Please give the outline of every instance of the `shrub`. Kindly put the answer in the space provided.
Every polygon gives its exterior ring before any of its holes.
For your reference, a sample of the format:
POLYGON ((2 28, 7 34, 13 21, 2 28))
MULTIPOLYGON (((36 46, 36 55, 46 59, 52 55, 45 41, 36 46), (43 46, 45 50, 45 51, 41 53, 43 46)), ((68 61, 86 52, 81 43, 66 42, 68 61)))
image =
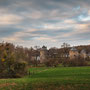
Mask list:
POLYGON ((81 57, 74 59, 72 59, 64 60, 62 64, 64 65, 62 66, 70 66, 68 67, 73 66, 87 66, 87 62, 82 58, 81 57))
POLYGON ((24 61, 18 58, 18 59, 17 61, 16 54, 16 53, 13 45, 11 44, 5 43, 7 44, 2 44, 4 45, 0 46, 0 78, 12 78, 21 77, 27 74, 27 63, 24 61))
POLYGON ((12 62, 3 62, 1 67, 0 68, 0 78, 16 78, 21 77, 27 74, 27 64, 24 60, 24 63, 23 61, 19 62, 14 61, 12 62))
POLYGON ((57 59, 51 58, 50 58, 43 63, 48 67, 57 67, 59 63, 57 59))
POLYGON ((14 65, 14 69, 15 77, 19 77, 17 76, 21 77, 27 74, 27 63, 24 61, 20 61, 22 62, 19 62, 14 65))

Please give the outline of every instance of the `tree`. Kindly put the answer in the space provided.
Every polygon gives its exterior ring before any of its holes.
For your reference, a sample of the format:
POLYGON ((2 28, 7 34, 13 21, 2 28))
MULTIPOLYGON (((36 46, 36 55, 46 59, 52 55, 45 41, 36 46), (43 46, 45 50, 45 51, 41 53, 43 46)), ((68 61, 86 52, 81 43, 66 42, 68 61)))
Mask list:
POLYGON ((48 67, 57 67, 59 63, 59 60, 55 58, 48 58, 48 60, 45 60, 44 64, 48 67))
POLYGON ((15 51, 16 49, 14 45, 10 43, 2 43, 0 46, 0 78, 10 78, 21 77, 25 75, 26 73, 27 75, 27 68, 26 70, 27 64, 25 61, 22 60, 20 62, 18 57, 18 61, 16 57, 17 57, 17 53, 16 55, 17 52, 15 51))
POLYGON ((61 45, 61 48, 69 48, 70 46, 71 45, 67 43, 63 43, 63 45, 61 45))

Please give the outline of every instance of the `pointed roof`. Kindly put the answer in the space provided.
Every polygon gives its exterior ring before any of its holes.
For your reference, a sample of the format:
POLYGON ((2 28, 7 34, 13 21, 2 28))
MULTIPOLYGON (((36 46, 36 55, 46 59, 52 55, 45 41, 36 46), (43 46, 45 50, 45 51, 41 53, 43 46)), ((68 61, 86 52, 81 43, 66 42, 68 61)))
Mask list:
POLYGON ((47 50, 47 47, 46 46, 42 46, 42 49, 40 50, 47 50))
POLYGON ((47 48, 47 47, 43 45, 42 48, 47 48))
POLYGON ((73 48, 72 46, 71 51, 79 51, 74 47, 73 48))

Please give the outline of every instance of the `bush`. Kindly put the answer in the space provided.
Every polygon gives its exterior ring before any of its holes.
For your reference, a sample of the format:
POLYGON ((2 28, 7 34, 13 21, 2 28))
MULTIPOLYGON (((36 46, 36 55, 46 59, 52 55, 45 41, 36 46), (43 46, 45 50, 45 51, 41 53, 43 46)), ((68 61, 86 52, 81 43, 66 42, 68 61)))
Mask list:
POLYGON ((21 77, 27 74, 27 63, 25 61, 23 62, 22 60, 21 62, 16 62, 16 61, 13 61, 11 64, 10 62, 7 63, 6 62, 3 62, 2 66, 0 67, 0 78, 18 78, 21 77), (2 67, 2 68, 1 68, 2 67))
POLYGON ((59 63, 57 59, 50 58, 43 63, 48 67, 57 67, 59 63))
POLYGON ((18 57, 18 61, 16 55, 17 51, 16 53, 14 46, 12 44, 6 43, 4 45, 3 43, 0 47, 0 78, 12 78, 21 77, 27 74, 27 63, 19 58, 18 57))
POLYGON ((62 66, 69 66, 67 67, 74 66, 87 66, 87 62, 82 58, 78 57, 80 58, 72 59, 64 60, 62 64, 64 65, 62 66))
POLYGON ((14 65, 14 69, 15 77, 21 77, 27 74, 27 63, 24 61, 20 61, 22 62, 19 62, 14 65))

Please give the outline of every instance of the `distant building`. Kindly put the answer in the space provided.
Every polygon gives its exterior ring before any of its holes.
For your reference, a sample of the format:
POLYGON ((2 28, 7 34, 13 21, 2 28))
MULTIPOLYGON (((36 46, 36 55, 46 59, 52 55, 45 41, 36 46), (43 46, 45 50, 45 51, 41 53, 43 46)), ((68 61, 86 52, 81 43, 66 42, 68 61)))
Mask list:
POLYGON ((90 53, 88 53, 87 56, 88 57, 90 58, 90 53))
POLYGON ((48 52, 47 47, 43 46, 40 51, 40 63, 44 63, 47 58, 48 54, 48 52))
POLYGON ((78 51, 78 49, 74 47, 73 46, 70 50, 69 48, 68 51, 64 53, 65 52, 60 51, 62 52, 57 52, 57 50, 55 51, 56 50, 52 50, 51 53, 48 49, 47 51, 47 48, 48 47, 44 46, 37 51, 39 52, 35 54, 35 51, 34 54, 32 56, 32 60, 37 60, 38 61, 39 59, 40 63, 44 63, 46 61, 50 58, 51 60, 51 58, 54 59, 55 58, 56 59, 60 59, 58 60, 63 59, 69 58, 72 59, 76 59, 80 57, 84 58, 85 60, 88 56, 90 59, 90 53, 87 53, 86 50, 82 49, 84 50, 78 51))
POLYGON ((34 61, 35 60, 40 61, 40 51, 38 50, 33 50, 32 53, 31 60, 34 61))
POLYGON ((35 60, 40 61, 40 56, 33 56, 32 55, 31 60, 35 60))
POLYGON ((85 51, 84 49, 79 52, 78 51, 74 46, 73 48, 71 48, 70 52, 69 50, 69 55, 70 59, 72 59, 76 58, 81 57, 85 59, 88 57, 90 57, 90 53, 86 53, 86 49, 85 51))
POLYGON ((80 54, 81 57, 85 59, 87 56, 87 54, 85 50, 83 49, 80 54))
POLYGON ((78 58, 79 54, 78 50, 74 47, 70 49, 72 50, 69 51, 69 55, 70 59, 78 58))

